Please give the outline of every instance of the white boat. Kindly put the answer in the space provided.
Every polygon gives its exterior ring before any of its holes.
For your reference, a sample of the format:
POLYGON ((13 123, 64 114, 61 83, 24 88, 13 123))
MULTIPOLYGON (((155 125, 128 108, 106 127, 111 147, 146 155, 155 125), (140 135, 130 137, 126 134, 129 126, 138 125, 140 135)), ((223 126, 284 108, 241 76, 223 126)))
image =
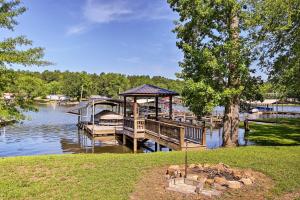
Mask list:
POLYGON ((255 108, 251 110, 251 113, 256 113, 261 112, 256 108, 255 108))

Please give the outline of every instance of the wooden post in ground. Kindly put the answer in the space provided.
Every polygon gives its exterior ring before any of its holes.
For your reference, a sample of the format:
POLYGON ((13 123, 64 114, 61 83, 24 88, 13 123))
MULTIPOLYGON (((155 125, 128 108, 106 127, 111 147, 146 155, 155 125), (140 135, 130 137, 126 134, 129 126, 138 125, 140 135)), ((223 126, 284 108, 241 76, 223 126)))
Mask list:
POLYGON ((123 132, 123 145, 126 145, 126 136, 123 132))
POLYGON ((158 120, 158 97, 155 97, 155 119, 158 120))
POLYGON ((248 119, 245 119, 244 122, 244 128, 246 132, 249 131, 250 131, 249 124, 249 123, 248 119))
POLYGON ((180 149, 183 150, 184 146, 185 132, 185 131, 184 127, 180 127, 180 149))
POLYGON ((135 154, 137 151, 137 138, 133 138, 133 150, 135 154))
POLYGON ((93 125, 92 130, 93 128, 92 133, 94 136, 94 131, 95 117, 95 108, 94 101, 93 99, 92 106, 92 121, 93 125))
MULTIPOLYGON (((161 131, 160 122, 157 121, 156 123, 158 124, 158 141, 160 141, 160 135, 161 131)), ((158 151, 160 151, 160 145, 157 141, 155 144, 155 149, 156 153, 158 151)))
POLYGON ((157 141, 155 144, 155 150, 156 152, 160 151, 160 145, 157 141))
POLYGON ((78 128, 81 128, 81 109, 79 109, 78 122, 78 128))
POLYGON ((172 119, 172 96, 170 96, 169 99, 169 119, 172 119))
POLYGON ((206 146, 206 125, 204 120, 202 135, 202 145, 205 146, 206 146))
POLYGON ((138 119, 137 103, 137 101, 136 97, 134 97, 133 110, 134 119, 133 136, 133 142, 134 148, 133 146, 134 154, 137 150, 137 131, 138 125, 137 127, 138 121, 137 123, 138 119))
POLYGON ((123 113, 125 119, 126 117, 126 105, 127 107, 126 102, 126 96, 124 96, 124 104, 123 113))

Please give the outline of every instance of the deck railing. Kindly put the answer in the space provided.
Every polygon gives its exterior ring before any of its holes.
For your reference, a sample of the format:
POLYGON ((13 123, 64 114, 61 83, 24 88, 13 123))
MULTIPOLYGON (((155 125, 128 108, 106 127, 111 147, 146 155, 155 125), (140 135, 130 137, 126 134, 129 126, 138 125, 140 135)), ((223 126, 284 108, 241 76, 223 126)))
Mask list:
POLYGON ((205 126, 187 125, 185 125, 185 137, 186 139, 195 143, 201 144, 202 145, 206 145, 206 130, 205 126))
MULTIPOLYGON (((206 140, 205 125, 193 125, 185 123, 179 123, 175 121, 168 120, 158 121, 150 119, 138 119, 136 123, 137 123, 137 133, 141 133, 146 131, 157 137, 161 138, 165 138, 172 142, 179 144, 182 147, 184 147, 184 142, 185 140, 202 145, 206 145, 206 140)), ((129 130, 133 132, 134 130, 134 118, 124 118, 124 129, 129 130)))
POLYGON ((123 121, 124 127, 124 129, 131 130, 133 131, 134 127, 134 122, 133 118, 131 118, 127 117, 129 118, 125 118, 123 119, 124 123, 123 121))
POLYGON ((206 132, 205 123, 199 125, 189 124, 191 123, 177 121, 166 119, 160 119, 160 121, 171 124, 174 124, 179 126, 183 126, 184 128, 185 135, 185 139, 194 143, 196 143, 202 145, 206 145, 206 132))
POLYGON ((181 147, 183 147, 184 143, 184 127, 159 121, 147 119, 145 121, 145 130, 161 138, 166 138, 170 141, 180 144, 181 147))
MULTIPOLYGON (((123 119, 124 123, 123 121, 124 125, 124 129, 132 131, 134 130, 134 118, 128 117, 123 119)), ((137 132, 144 132, 145 128, 145 120, 143 119, 138 119, 136 120, 137 126, 136 124, 137 128, 137 132)))

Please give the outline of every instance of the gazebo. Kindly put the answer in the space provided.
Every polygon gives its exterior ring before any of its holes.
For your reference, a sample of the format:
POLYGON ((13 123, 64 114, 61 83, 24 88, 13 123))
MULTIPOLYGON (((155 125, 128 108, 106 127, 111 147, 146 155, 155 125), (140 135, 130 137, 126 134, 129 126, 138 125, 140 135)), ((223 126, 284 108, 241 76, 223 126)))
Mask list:
POLYGON ((159 97, 169 97, 169 119, 172 119, 172 97, 178 95, 178 93, 173 91, 162 88, 153 85, 147 84, 128 90, 119 94, 124 97, 124 120, 123 131, 124 129, 123 138, 123 144, 127 143, 126 142, 126 135, 133 138, 133 148, 135 153, 137 150, 137 139, 143 139, 145 134, 146 126, 146 119, 140 119, 139 116, 138 106, 137 99, 140 98, 155 98, 155 120, 157 121, 159 120, 158 111, 159 107, 158 106, 159 97), (126 107, 127 109, 127 97, 133 98, 133 105, 132 109, 133 115, 133 119, 127 116, 126 107))
MULTIPOLYGON (((127 97, 129 97, 133 98, 133 113, 134 117, 138 117, 137 102, 137 98, 155 98, 155 119, 158 120, 158 105, 159 97, 169 97, 169 119, 172 119, 172 96, 176 96, 180 95, 176 92, 162 88, 152 85, 148 84, 144 84, 144 85, 128 90, 120 94, 120 95, 124 97, 124 108, 126 108, 127 103, 127 97)), ((124 113, 124 117, 126 117, 127 113, 125 111, 124 113)))

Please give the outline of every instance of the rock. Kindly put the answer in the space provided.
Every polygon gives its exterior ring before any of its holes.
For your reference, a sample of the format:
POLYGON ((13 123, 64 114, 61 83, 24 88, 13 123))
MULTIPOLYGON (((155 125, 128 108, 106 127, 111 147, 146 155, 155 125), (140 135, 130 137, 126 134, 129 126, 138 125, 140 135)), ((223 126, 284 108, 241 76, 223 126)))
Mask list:
POLYGON ((222 192, 217 190, 207 190, 203 189, 201 193, 202 194, 209 197, 218 196, 222 194, 222 192))
POLYGON ((228 166, 222 163, 220 163, 218 164, 213 166, 212 168, 218 171, 218 172, 227 171, 228 167, 228 166))
POLYGON ((207 178, 207 177, 203 175, 199 175, 201 176, 198 176, 197 180, 203 184, 206 182, 207 178))
POLYGON ((191 168, 195 168, 197 166, 195 164, 191 164, 187 167, 191 168))
POLYGON ((236 181, 227 181, 228 188, 234 189, 238 189, 242 187, 240 186, 242 186, 240 182, 236 181))
POLYGON ((235 169, 233 170, 232 171, 233 176, 234 176, 239 179, 243 178, 243 175, 241 171, 235 169))
POLYGON ((194 167, 200 170, 203 170, 204 169, 202 165, 203 164, 198 164, 194 167))
POLYGON ((203 189, 204 185, 203 183, 198 183, 196 186, 195 192, 198 194, 200 194, 203 189))
POLYGON ((207 179, 205 183, 206 183, 210 185, 212 185, 214 183, 214 179, 207 179))
POLYGON ((241 181, 239 182, 241 182, 245 185, 251 185, 252 184, 252 180, 249 178, 243 178, 239 180, 241 181))
POLYGON ((214 183, 213 186, 218 190, 226 190, 226 187, 221 185, 217 183, 214 183))
POLYGON ((171 171, 179 170, 180 169, 179 165, 172 165, 170 166, 169 166, 168 170, 171 171))
POLYGON ((169 180, 171 178, 170 174, 167 174, 164 176, 166 180, 169 180))
POLYGON ((248 170, 249 171, 244 171, 244 175, 246 178, 250 178, 253 183, 255 180, 254 176, 253 178, 253 173, 252 172, 248 170))
POLYGON ((214 180, 214 182, 219 184, 222 185, 227 185, 227 181, 228 182, 224 177, 215 177, 214 180))
POLYGON ((198 179, 198 175, 196 174, 187 174, 187 179, 193 180, 197 180, 198 179))
POLYGON ((179 165, 171 165, 170 167, 169 165, 168 172, 171 177, 179 177, 181 172, 180 173, 180 169, 179 165))
POLYGON ((209 168, 210 166, 210 165, 205 163, 204 165, 203 163, 203 168, 209 168))

